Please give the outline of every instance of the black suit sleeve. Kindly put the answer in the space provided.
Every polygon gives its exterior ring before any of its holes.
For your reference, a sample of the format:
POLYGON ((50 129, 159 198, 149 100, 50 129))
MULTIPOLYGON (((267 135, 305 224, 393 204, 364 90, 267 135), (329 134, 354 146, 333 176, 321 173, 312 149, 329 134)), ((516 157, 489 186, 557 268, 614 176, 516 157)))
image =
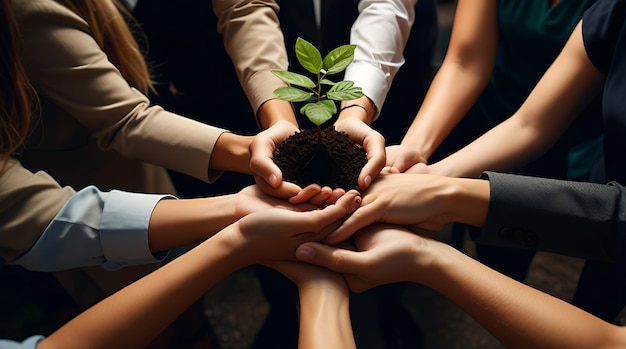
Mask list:
POLYGON ((471 237, 477 243, 488 245, 515 247, 550 252, 587 259, 618 263, 626 263, 626 202, 624 187, 614 181, 606 185, 591 183, 557 180, 489 172, 485 172, 482 177, 490 181, 490 202, 487 217, 482 230, 471 230, 471 237))

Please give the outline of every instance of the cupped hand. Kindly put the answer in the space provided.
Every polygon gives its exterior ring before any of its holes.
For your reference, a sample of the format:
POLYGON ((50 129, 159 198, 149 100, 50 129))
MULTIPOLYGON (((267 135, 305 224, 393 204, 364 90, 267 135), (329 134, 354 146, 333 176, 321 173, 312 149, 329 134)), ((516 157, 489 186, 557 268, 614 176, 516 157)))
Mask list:
POLYGON ((329 244, 334 245, 346 240, 360 229, 375 223, 384 223, 415 226, 427 230, 438 231, 448 222, 443 215, 440 202, 442 188, 446 188, 444 181, 441 177, 415 174, 388 174, 378 176, 368 190, 364 192, 362 205, 334 232, 326 238, 325 242, 329 244))
POLYGON ((394 145, 386 147, 386 167, 390 173, 428 173, 426 167, 427 159, 416 150, 411 147, 403 145, 394 145), (421 169, 427 172, 420 172, 421 169))
POLYGON ((267 129, 259 133, 253 140, 250 145, 250 168, 257 184, 263 191, 269 195, 280 198, 287 199, 296 195, 303 189, 292 183, 282 181, 282 173, 280 169, 273 161, 273 155, 277 146, 290 136, 299 131, 295 125, 287 121, 280 120, 267 129))
POLYGON ((355 250, 345 249, 326 245, 322 243, 312 242, 302 244, 296 251, 296 257, 301 261, 318 265, 343 274, 352 291, 361 292, 376 286, 398 282, 422 282, 437 255, 440 248, 437 241, 422 237, 399 226, 378 224, 369 226, 356 234, 354 240, 355 250))
POLYGON ((385 140, 383 136, 360 119, 352 117, 347 117, 338 120, 334 126, 337 131, 344 132, 349 136, 351 140, 363 147, 367 154, 368 161, 361 171, 358 179, 359 187, 362 191, 368 188, 373 179, 377 177, 385 165, 385 140))
POLYGON ((241 247, 239 251, 243 260, 249 264, 259 263, 276 260, 293 260, 296 247, 305 241, 321 241, 331 232, 335 230, 347 216, 353 213, 360 204, 361 199, 357 190, 351 190, 341 197, 335 203, 324 208, 301 212, 277 208, 264 209, 247 215, 218 234, 229 241, 228 244, 241 247))

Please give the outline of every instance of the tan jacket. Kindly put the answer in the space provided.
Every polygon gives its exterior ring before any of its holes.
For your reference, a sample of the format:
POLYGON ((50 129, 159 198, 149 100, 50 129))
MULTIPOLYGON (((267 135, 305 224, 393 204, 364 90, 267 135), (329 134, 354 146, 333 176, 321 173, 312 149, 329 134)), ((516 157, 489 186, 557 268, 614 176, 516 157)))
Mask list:
POLYGON ((104 190, 117 189, 153 193, 174 193, 174 188, 164 168, 172 169, 209 182, 208 168, 212 150, 220 134, 224 131, 166 111, 157 106, 150 106, 148 98, 130 86, 100 48, 90 34, 87 23, 71 11, 53 0, 14 0, 14 7, 23 39, 22 54, 25 68, 41 99, 41 118, 24 154, 20 159, 25 167, 32 171, 44 170, 60 183, 78 188, 93 184, 104 190))
POLYGON ((26 252, 39 237, 74 191, 93 184, 105 192, 114 189, 151 193, 174 193, 174 188, 165 169, 170 168, 208 182, 215 179, 217 172, 209 178, 208 168, 212 151, 217 139, 224 130, 206 125, 166 111, 157 106, 150 106, 147 98, 137 90, 131 88, 92 38, 86 22, 69 10, 52 0, 13 0, 14 6, 22 36, 22 55, 27 73, 38 93, 41 103, 40 116, 26 151, 18 157, 25 169, 15 160, 0 177, 0 256, 8 262, 26 252))

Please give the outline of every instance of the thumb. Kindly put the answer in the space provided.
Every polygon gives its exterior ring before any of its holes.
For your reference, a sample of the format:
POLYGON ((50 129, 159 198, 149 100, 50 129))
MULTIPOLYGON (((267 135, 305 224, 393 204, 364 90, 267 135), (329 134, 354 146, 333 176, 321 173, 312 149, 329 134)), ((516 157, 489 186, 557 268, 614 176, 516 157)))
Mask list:
POLYGON ((357 268, 359 259, 359 252, 357 252, 346 249, 329 246, 325 244, 314 242, 308 242, 299 246, 296 251, 296 258, 301 261, 321 266, 339 273, 353 273, 357 268))

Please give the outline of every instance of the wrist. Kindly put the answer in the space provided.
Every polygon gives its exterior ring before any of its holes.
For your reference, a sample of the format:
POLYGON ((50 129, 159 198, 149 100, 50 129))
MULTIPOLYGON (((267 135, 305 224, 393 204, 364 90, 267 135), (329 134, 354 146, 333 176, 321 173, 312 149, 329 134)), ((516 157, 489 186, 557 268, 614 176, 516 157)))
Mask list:
POLYGON ((371 124, 377 112, 377 109, 373 102, 366 96, 362 96, 361 98, 354 100, 342 101, 341 104, 338 118, 337 122, 338 121, 348 118, 355 118, 369 125, 371 124))
POLYGON ((279 121, 283 120, 289 122, 298 127, 298 124, 293 106, 290 102, 278 99, 270 99, 261 105, 257 111, 257 115, 260 127, 264 130, 269 128, 279 121))
POLYGON ((251 173, 250 166, 250 145, 254 137, 250 136, 244 136, 235 134, 228 132, 223 132, 219 137, 215 145, 211 156, 209 170, 215 170, 230 171, 249 174, 251 173))
POLYGON ((471 225, 477 227, 481 227, 485 221, 489 204, 490 195, 489 182, 485 180, 466 178, 449 178, 451 190, 444 197, 443 207, 447 210, 446 214, 449 218, 449 222, 456 222, 471 225))

